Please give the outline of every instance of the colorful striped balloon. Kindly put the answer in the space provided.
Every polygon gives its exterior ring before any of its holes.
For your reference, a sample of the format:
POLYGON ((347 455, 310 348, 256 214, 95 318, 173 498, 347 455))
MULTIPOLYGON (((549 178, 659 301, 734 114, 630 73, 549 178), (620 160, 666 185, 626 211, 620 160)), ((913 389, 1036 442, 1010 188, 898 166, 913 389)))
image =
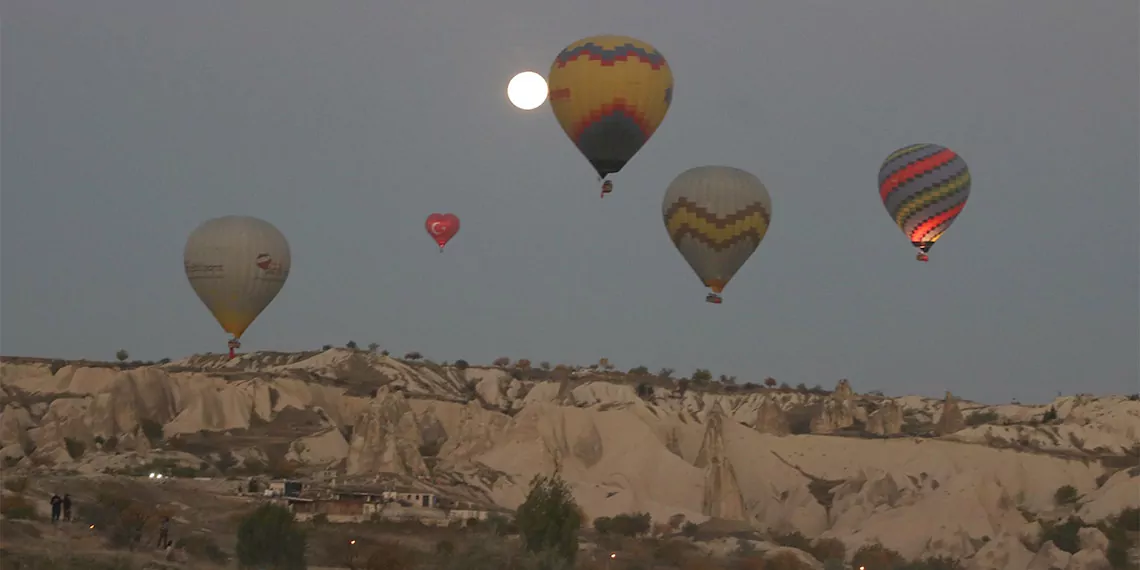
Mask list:
POLYGON ((896 150, 883 161, 878 176, 880 196, 890 216, 915 247, 920 250, 919 259, 925 261, 925 255, 952 224, 963 209, 970 194, 971 178, 966 162, 950 149, 934 144, 916 144, 896 150))
POLYGON ((630 37, 620 36, 593 36, 574 42, 559 53, 552 64, 548 78, 550 104, 556 118, 564 131, 602 178, 620 171, 645 144, 663 121, 672 100, 673 76, 665 58, 650 44, 630 37))

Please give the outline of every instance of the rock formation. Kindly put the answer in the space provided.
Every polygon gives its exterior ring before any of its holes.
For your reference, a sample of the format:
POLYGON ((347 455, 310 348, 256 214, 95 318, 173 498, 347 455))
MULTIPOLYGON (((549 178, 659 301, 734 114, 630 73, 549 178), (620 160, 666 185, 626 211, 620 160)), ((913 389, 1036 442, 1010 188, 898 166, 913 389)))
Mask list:
POLYGON ((790 434, 789 424, 786 412, 772 399, 764 398, 757 411, 753 422, 753 426, 758 432, 781 436, 790 434))
POLYGON ((935 432, 938 435, 948 435, 959 431, 965 428, 965 423, 963 415, 958 405, 957 400, 948 390, 942 405, 940 417, 936 425, 935 432))
POLYGON ((839 381, 835 389, 830 396, 824 399, 818 412, 811 420, 810 429, 812 433, 825 434, 850 427, 856 423, 856 411, 853 399, 853 392, 847 380, 843 379, 839 381))
POLYGON ((733 520, 746 520, 741 490, 732 464, 727 457, 724 439, 724 414, 719 404, 715 404, 707 417, 702 443, 694 465, 705 470, 704 499, 702 505, 702 513, 708 516, 733 520))
POLYGON ((866 432, 879 435, 892 435, 902 433, 902 426, 904 421, 903 410, 894 400, 887 400, 876 410, 869 415, 866 426, 866 432))

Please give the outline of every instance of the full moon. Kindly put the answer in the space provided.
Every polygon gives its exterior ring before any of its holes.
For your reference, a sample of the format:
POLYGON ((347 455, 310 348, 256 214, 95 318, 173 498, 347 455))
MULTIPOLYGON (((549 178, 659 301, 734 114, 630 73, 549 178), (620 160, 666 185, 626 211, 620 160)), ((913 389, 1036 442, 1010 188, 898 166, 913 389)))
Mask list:
POLYGON ((540 106, 547 98, 548 90, 546 82, 542 76, 532 71, 525 71, 514 76, 510 81, 507 87, 507 97, 514 106, 522 110, 532 110, 540 106))

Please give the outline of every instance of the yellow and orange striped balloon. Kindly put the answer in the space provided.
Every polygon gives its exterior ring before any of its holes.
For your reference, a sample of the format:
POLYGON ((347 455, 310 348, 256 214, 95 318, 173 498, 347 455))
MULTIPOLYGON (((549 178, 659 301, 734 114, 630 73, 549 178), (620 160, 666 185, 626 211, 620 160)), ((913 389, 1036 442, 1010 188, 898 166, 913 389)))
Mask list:
POLYGON ((669 108, 673 93, 673 76, 665 58, 650 44, 630 37, 609 35, 584 38, 566 47, 554 60, 548 77, 550 102, 555 116, 564 131, 601 177, 619 172, 646 143, 661 124, 669 108))

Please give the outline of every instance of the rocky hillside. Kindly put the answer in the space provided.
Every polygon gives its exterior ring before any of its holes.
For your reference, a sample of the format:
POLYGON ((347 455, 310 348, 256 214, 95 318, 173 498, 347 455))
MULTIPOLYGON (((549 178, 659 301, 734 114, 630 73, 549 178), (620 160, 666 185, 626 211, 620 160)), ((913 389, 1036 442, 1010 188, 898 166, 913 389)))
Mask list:
POLYGON ((6 358, 0 368, 0 456, 6 469, 128 473, 161 467, 179 474, 210 475, 258 472, 351 482, 396 476, 457 496, 513 508, 519 504, 533 475, 560 470, 589 518, 647 511, 659 522, 680 513, 689 520, 840 539, 850 551, 876 541, 910 558, 936 554, 970 560, 971 568, 1090 568, 1103 559, 1104 541, 1083 530, 1082 549, 1073 556, 1037 539, 1042 528, 1073 515, 1090 524, 1140 504, 1140 402, 1133 397, 1063 397, 1046 406, 984 405, 958 400, 948 393, 943 400, 856 394, 845 380, 832 391, 725 385, 700 378, 675 381, 660 375, 609 372, 602 367, 545 370, 527 365, 483 367, 400 360, 363 351, 333 349, 317 353, 254 353, 231 360, 209 354, 153 366, 6 358))

